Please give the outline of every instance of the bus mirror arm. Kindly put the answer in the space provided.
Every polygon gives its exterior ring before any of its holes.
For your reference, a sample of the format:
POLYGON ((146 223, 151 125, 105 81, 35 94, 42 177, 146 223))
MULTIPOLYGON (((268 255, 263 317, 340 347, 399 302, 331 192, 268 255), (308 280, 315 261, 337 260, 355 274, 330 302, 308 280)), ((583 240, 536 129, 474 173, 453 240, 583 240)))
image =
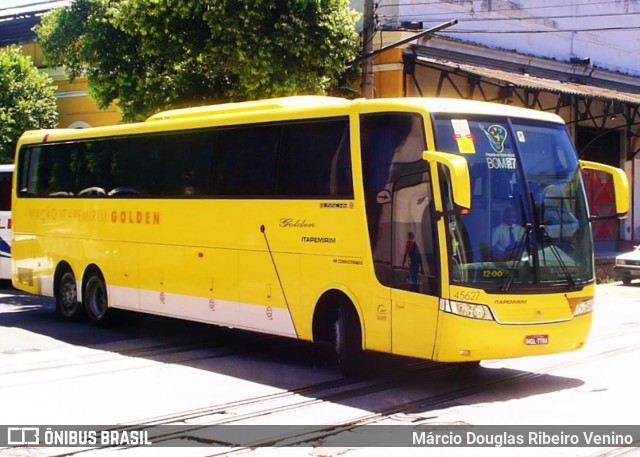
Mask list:
POLYGON ((448 153, 432 151, 423 151, 423 159, 430 163, 442 164, 448 169, 451 177, 451 183, 453 202, 459 209, 455 209, 454 212, 457 213, 471 208, 471 194, 470 177, 468 164, 465 158, 460 156, 448 153))
POLYGON ((589 221, 591 222, 607 220, 614 220, 625 219, 628 217, 628 213, 620 213, 622 214, 606 215, 592 215, 589 217, 589 221))

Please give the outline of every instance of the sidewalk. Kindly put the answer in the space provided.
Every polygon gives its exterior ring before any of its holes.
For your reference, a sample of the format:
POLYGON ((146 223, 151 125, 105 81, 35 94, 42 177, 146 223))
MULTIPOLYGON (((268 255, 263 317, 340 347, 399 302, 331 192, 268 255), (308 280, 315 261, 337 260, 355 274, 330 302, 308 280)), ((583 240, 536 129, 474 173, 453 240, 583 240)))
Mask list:
POLYGON ((594 242, 594 248, 596 279, 597 283, 610 280, 619 280, 615 273, 614 269, 615 257, 623 253, 631 251, 633 248, 633 242, 619 241, 621 242, 594 242))

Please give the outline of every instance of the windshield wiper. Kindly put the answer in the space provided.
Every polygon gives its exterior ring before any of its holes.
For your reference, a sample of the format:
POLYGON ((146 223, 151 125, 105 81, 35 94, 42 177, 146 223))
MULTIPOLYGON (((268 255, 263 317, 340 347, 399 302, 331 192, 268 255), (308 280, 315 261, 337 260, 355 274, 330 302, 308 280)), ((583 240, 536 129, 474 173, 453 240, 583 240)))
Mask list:
POLYGON ((507 292, 511 286, 515 277, 516 271, 518 271, 522 258, 525 246, 527 247, 527 251, 530 256, 530 247, 531 245, 530 234, 532 230, 532 226, 529 222, 526 225, 524 236, 522 236, 520 240, 517 248, 514 252, 513 256, 509 260, 514 263, 505 280, 501 288, 501 292, 507 292))
POLYGON ((542 255, 544 255, 544 241, 546 240, 551 251, 555 257, 571 289, 575 289, 576 287, 575 281, 565 263, 562 259, 557 247, 548 233, 544 225, 540 225, 539 228, 542 235, 542 255))

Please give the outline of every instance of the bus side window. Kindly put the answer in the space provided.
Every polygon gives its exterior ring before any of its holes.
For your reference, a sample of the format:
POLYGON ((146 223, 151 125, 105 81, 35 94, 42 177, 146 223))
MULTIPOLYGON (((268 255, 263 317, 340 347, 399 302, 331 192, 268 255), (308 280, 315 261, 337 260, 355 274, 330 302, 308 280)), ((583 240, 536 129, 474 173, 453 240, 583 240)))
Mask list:
MULTIPOLYGON (((422 178, 421 173, 426 165, 422 160, 422 152, 426 149, 425 136, 421 115, 404 113, 363 114, 360 119, 361 125, 361 144, 363 175, 367 221, 376 274, 379 282, 384 285, 394 287, 397 282, 392 271, 395 264, 393 256, 402 255, 406 234, 396 233, 394 240, 392 226, 394 222, 392 207, 402 204, 402 194, 393 202, 392 193, 399 180, 405 175, 413 175, 410 181, 417 178, 418 183, 422 178)), ((401 230, 414 231, 424 253, 425 240, 432 242, 424 232, 423 225, 419 220, 414 226, 404 225, 401 230)), ((408 183, 398 187, 409 187, 408 183)))
POLYGON ((79 149, 76 164, 77 185, 74 193, 79 196, 91 196, 93 197, 106 195, 106 193, 110 188, 110 165, 111 161, 110 146, 111 141, 89 142, 84 144, 84 148, 79 149))
POLYGON ((349 149, 348 120, 317 121, 298 123, 286 125, 283 130, 283 140, 280 152, 280 163, 278 177, 278 194, 296 196, 318 196, 349 197, 353 195, 349 149))
POLYGON ((260 127, 250 126, 239 128, 233 128, 220 131, 220 140, 217 144, 216 152, 218 165, 217 176, 218 180, 217 185, 220 195, 237 196, 269 196, 275 194, 276 171, 277 162, 276 157, 281 128, 277 126, 268 126, 260 127))
POLYGON ((11 196, 12 172, 4 172, 0 174, 0 211, 11 211, 11 196))
POLYGON ((137 156, 130 151, 124 150, 114 147, 112 157, 111 169, 112 173, 112 189, 109 190, 108 195, 111 196, 125 195, 122 191, 124 189, 133 189, 135 184, 137 184, 132 170, 148 167, 150 164, 138 163, 137 160, 137 156))
POLYGON ((47 148, 48 156, 52 159, 50 163, 50 173, 46 185, 47 185, 45 193, 52 196, 72 196, 75 185, 75 170, 72 166, 72 160, 75 159, 75 152, 72 145, 54 145, 51 149, 47 148))
POLYGON ((189 197, 211 196, 211 185, 213 157, 213 149, 215 142, 215 132, 209 131, 185 137, 183 141, 184 147, 183 155, 184 159, 180 173, 180 184, 179 195, 189 197))

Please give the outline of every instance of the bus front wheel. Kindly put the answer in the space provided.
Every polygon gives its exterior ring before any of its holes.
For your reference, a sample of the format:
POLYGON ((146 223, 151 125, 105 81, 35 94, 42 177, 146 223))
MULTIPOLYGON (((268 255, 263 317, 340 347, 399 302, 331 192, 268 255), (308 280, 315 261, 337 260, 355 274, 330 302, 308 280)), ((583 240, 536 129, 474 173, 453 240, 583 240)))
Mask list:
POLYGON ((84 299, 86 312, 89 319, 92 323, 99 324, 106 323, 109 312, 107 293, 105 282, 102 276, 99 272, 93 272, 87 281, 85 288, 84 299))
POLYGON ((354 376, 361 374, 364 352, 362 348, 362 338, 361 329, 358 316, 353 306, 343 305, 338 308, 338 315, 335 324, 335 346, 338 357, 338 367, 343 375, 348 376, 354 376))
POLYGON ((81 317, 83 311, 81 305, 78 301, 77 288, 74 274, 69 270, 65 270, 60 276, 57 287, 56 302, 56 308, 66 319, 76 319, 81 317))

